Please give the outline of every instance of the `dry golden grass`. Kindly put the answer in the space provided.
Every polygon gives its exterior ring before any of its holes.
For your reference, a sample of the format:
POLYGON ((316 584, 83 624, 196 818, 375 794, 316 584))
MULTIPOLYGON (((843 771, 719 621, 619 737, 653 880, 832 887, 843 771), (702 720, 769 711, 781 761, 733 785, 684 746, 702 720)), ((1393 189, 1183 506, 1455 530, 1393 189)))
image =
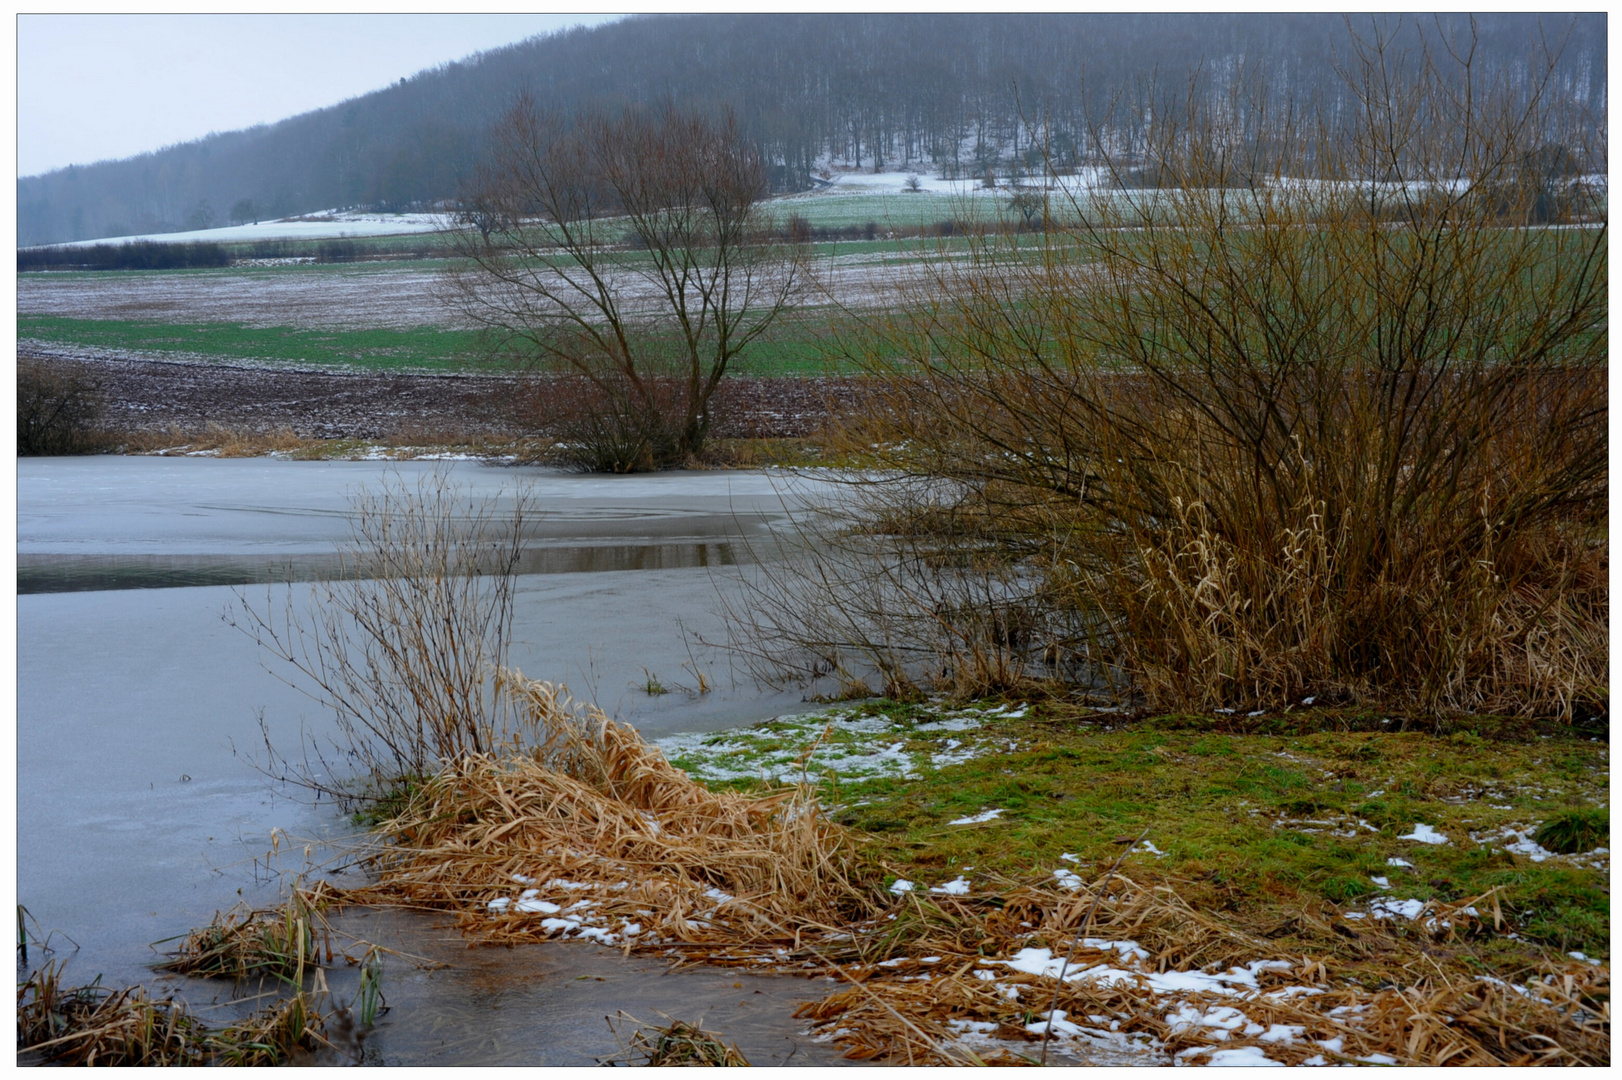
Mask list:
POLYGON ((53 963, 34 973, 18 987, 17 1043, 19 1051, 34 1051, 50 1061, 76 1065, 173 1065, 201 1063, 203 1055, 199 1047, 200 1025, 176 1002, 152 1000, 140 987, 114 991, 93 985, 73 988, 62 986, 59 965, 53 963))
POLYGON ((608 719, 599 709, 574 703, 563 688, 513 675, 503 681, 518 697, 529 729, 548 734, 537 748, 505 755, 475 754, 452 761, 411 795, 404 810, 378 828, 394 842, 374 858, 375 883, 347 894, 349 901, 461 911, 467 929, 488 940, 541 939, 556 931, 511 901, 518 885, 563 880, 591 888, 592 920, 621 934, 627 922, 641 929, 628 937, 669 947, 753 944, 802 948, 805 940, 872 909, 860 882, 856 849, 845 831, 825 819, 809 790, 791 789, 763 797, 711 792, 674 768, 631 728, 608 719), (490 901, 507 901, 506 911, 491 912, 490 901))
POLYGON ((1029 1029, 1055 1006, 1071 1018, 1104 1017, 1083 1027, 1146 1034, 1166 1055, 1201 1047, 1226 1050, 1258 1045, 1270 1059, 1293 1065, 1319 1054, 1334 1062, 1384 1054, 1405 1065, 1593 1065, 1609 1061, 1609 970, 1576 963, 1518 975, 1525 989, 1436 964, 1448 939, 1481 932, 1496 916, 1489 896, 1434 908, 1435 931, 1418 940, 1390 933, 1383 942, 1387 978, 1373 991, 1350 982, 1322 957, 1290 955, 1274 942, 1245 933, 1211 913, 1193 910, 1170 885, 1146 886, 1119 877, 1071 892, 1022 885, 969 897, 907 897, 890 933, 909 937, 903 956, 935 956, 937 962, 846 967, 843 973, 855 984, 797 1012, 817 1030, 846 1032, 837 1038, 852 1056, 941 1064, 962 1063, 966 1052, 949 1020, 996 1025, 999 1064, 1035 1064, 1037 1047, 1022 1061, 1016 1044, 1043 1040, 1029 1029), (1058 982, 995 964, 1025 947, 1049 947, 1056 958, 1075 946, 1068 973, 1099 966, 1122 970, 1120 952, 1078 942, 1084 931, 1090 942, 1137 941, 1152 956, 1131 976, 1058 982), (1256 991, 1240 994, 1152 990, 1149 973, 1230 970, 1259 960, 1284 961, 1289 970, 1260 971, 1256 991), (1251 1035, 1177 1023, 1172 1011, 1185 1006, 1199 1014, 1209 1007, 1237 1007, 1257 1027, 1251 1035), (1275 1024, 1298 1028, 1289 1041, 1259 1041, 1275 1024), (1339 1038, 1338 1051, 1321 1045, 1339 1038))
POLYGON ((156 430, 140 430, 122 434, 117 438, 125 454, 200 454, 229 458, 262 456, 272 453, 294 453, 320 446, 323 440, 303 439, 286 427, 265 431, 243 428, 233 428, 211 422, 199 429, 183 429, 176 425, 156 430))
POLYGON ((320 913, 328 892, 324 882, 310 889, 295 887, 288 903, 277 909, 240 911, 217 915, 209 925, 194 930, 184 937, 169 959, 158 965, 158 969, 188 975, 240 978, 263 975, 286 978, 300 985, 304 972, 318 967, 324 955, 329 963, 333 955, 330 932, 320 913))
MULTIPOLYGON (((1271 1060, 1294 1066, 1319 1055, 1336 1064, 1384 1054, 1402 1065, 1600 1065, 1609 1063, 1608 1003, 1597 1011, 1588 993, 1596 988, 1593 977, 1574 973, 1539 988, 1534 996, 1481 980, 1454 985, 1417 985, 1374 992, 1332 989, 1308 996, 1246 997, 1195 993, 1178 995, 1176 1002, 1197 1008, 1233 1006, 1262 1028, 1285 1025, 1302 1029, 1292 1041, 1262 1043, 1238 1033, 1219 1038, 1217 1029, 1175 1025, 1166 1019, 1172 1000, 1130 983, 1083 980, 1067 982, 1058 995, 1058 1008, 1069 1017, 1103 1016, 1120 1021, 1120 1031, 1147 1033, 1170 1054, 1199 1047, 1226 1050, 1258 1045, 1271 1060), (1341 1008, 1356 1010, 1351 1020, 1330 1014, 1341 1008), (1337 1039, 1340 1050, 1329 1050, 1320 1043, 1337 1039)), ((977 977, 973 961, 962 958, 954 970, 937 964, 928 983, 881 979, 838 992, 797 1012, 818 1030, 846 1029, 838 1039, 852 1058, 911 1058, 921 1064, 951 1064, 962 1060, 949 1049, 960 1036, 947 1021, 977 1021, 996 1025, 995 1038, 1010 1043, 1043 1041, 1029 1026, 1047 1016, 1055 981, 1024 974, 1000 977, 995 984, 977 977), (1015 1000, 999 987, 1018 990, 1015 1000)), ((1273 980, 1272 990, 1300 984, 1298 975, 1273 980)), ((1037 1047, 1031 1047, 1029 1060, 1001 1060, 1007 1064, 1036 1064, 1037 1047)))

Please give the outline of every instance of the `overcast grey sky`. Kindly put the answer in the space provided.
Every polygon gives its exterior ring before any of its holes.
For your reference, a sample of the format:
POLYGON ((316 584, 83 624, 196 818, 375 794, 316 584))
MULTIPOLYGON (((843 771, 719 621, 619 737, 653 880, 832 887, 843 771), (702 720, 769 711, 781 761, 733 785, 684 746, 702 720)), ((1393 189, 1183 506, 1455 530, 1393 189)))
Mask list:
POLYGON ((32 175, 68 165, 129 156, 206 135, 274 121, 374 90, 428 67, 572 25, 600 23, 619 16, 600 14, 543 15, 21 15, 17 17, 18 176, 32 175))

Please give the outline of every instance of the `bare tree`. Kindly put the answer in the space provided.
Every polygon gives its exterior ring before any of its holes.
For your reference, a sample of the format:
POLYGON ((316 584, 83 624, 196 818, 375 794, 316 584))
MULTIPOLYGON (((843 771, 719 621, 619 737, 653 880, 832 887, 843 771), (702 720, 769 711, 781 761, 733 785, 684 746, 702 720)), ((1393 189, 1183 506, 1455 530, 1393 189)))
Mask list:
POLYGON ((712 426, 712 398, 729 368, 789 307, 804 277, 800 243, 779 241, 758 204, 766 191, 766 172, 758 150, 741 138, 730 115, 718 121, 674 109, 562 120, 521 97, 499 125, 473 203, 488 211, 478 235, 462 233, 460 264, 449 277, 464 311, 488 330, 501 350, 572 381, 557 400, 572 402, 582 437, 609 432, 589 466, 626 472, 675 464, 701 453, 712 426))

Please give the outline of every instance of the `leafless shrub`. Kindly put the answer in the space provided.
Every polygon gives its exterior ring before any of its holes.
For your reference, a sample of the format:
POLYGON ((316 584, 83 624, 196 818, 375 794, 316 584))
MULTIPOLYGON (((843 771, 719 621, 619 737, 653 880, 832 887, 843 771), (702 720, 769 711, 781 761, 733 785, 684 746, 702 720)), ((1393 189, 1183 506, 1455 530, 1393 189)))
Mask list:
POLYGON ((1047 583, 1028 563, 1030 545, 1009 546, 1006 537, 987 528, 967 486, 938 479, 897 476, 879 482, 860 479, 797 515, 795 531, 776 540, 776 550, 759 552, 747 571, 719 595, 729 627, 728 645, 756 677, 770 684, 827 683, 832 696, 847 698, 878 693, 906 699, 929 687, 968 697, 1032 686, 1033 682, 1058 675, 1055 641, 1076 642, 1084 633, 1047 592, 1047 583))
POLYGON ((71 367, 52 365, 19 356, 17 374, 17 452, 19 456, 45 456, 94 453, 108 449, 109 439, 97 426, 104 409, 101 389, 93 378, 71 367))
MULTIPOLYGON (((334 580, 317 583, 306 605, 298 605, 290 590, 283 602, 254 606, 241 597, 240 610, 227 613, 227 620, 254 640, 300 690, 334 712, 340 735, 338 746, 345 763, 371 781, 386 785, 431 774, 440 763, 467 754, 489 753, 523 739, 523 718, 509 713, 501 676, 510 642, 514 580, 530 505, 522 491, 503 509, 494 498, 477 502, 440 470, 409 483, 398 476, 351 498, 351 538, 340 550, 342 570, 334 580)), ((340 778, 317 778, 309 767, 290 768, 271 750, 280 774, 347 795, 340 778)))
POLYGON ((1186 111, 1156 113, 1154 159, 1165 183, 1158 190, 1071 195, 1064 228, 1032 247, 982 235, 968 260, 941 266, 877 332, 889 347, 852 351, 887 391, 870 416, 852 418, 846 444, 875 466, 855 476, 847 521, 817 533, 829 546, 781 596, 755 651, 784 670, 886 671, 903 660, 912 679, 958 680, 967 656, 989 673, 1045 659, 1065 678, 1104 683, 1116 675, 1151 708, 1272 708, 1314 694, 1389 708, 1572 716, 1608 700, 1606 222, 1549 230, 1473 190, 1538 192, 1520 182, 1530 153, 1561 129, 1558 105, 1532 89, 1485 85, 1462 50, 1394 75, 1376 41, 1346 73, 1364 108, 1358 116, 1271 115, 1268 94, 1215 102, 1191 93, 1186 111))

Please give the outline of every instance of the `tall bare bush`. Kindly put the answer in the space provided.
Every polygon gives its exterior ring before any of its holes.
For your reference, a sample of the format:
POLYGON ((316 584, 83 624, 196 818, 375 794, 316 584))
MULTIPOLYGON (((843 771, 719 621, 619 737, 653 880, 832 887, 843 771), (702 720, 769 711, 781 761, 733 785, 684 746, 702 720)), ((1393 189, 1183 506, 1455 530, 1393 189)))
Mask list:
POLYGON ((96 380, 73 366, 49 364, 28 358, 19 358, 17 372, 17 451, 19 456, 48 456, 92 453, 108 449, 110 440, 98 426, 105 409, 104 395, 96 380))
MULTIPOLYGON (((1396 708, 1570 715, 1608 701, 1607 222, 1603 200, 1576 200, 1563 228, 1540 225, 1548 171, 1528 171, 1542 148, 1583 131, 1540 86, 1488 84, 1472 68, 1468 44, 1399 59, 1371 40, 1343 72, 1360 105, 1355 115, 1314 113, 1241 79, 1229 95, 1154 96, 1158 108, 1129 160, 1100 133, 1094 150, 1117 178, 1152 166, 1160 186, 1050 192, 1057 230, 1033 241, 988 237, 906 297, 906 314, 872 328, 887 349, 850 350, 888 389, 885 408, 850 430, 852 448, 878 447, 881 474, 936 478, 950 505, 917 502, 898 525, 889 481, 866 484, 870 497, 838 551, 877 533, 884 555, 854 564, 873 581, 894 580, 889 567, 973 556, 1041 613, 1021 651, 1026 673, 1115 680, 1152 708, 1273 708, 1308 696, 1396 708)), ((820 649, 879 669, 916 649, 933 654, 936 674, 957 678, 929 634, 874 645, 847 631, 836 650, 791 611, 797 601, 823 612, 830 589, 813 577, 783 583, 777 661, 806 668, 820 649)), ((903 611, 1007 643, 1011 636, 982 603, 967 620, 942 607, 938 583, 886 601, 886 627, 903 611)), ((1574 152, 1603 171, 1603 144, 1574 152)))
POLYGON ((291 589, 282 603, 268 596, 262 607, 243 601, 227 620, 252 638, 271 660, 271 670, 335 714, 341 762, 328 764, 352 775, 291 777, 344 796, 355 793, 349 781, 387 785, 402 779, 428 776, 446 761, 504 750, 529 734, 504 682, 511 631, 515 575, 531 506, 520 491, 507 506, 473 497, 441 471, 410 482, 396 475, 377 488, 356 493, 350 504, 351 537, 340 549, 340 569, 333 579, 315 584, 306 602, 298 604, 291 589))

